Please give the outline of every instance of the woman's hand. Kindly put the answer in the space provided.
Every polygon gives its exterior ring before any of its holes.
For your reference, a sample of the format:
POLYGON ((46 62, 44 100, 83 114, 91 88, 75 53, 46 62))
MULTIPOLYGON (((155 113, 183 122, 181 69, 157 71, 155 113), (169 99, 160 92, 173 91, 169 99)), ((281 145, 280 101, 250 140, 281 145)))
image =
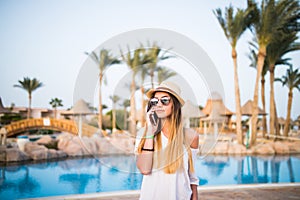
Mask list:
POLYGON ((147 113, 146 121, 147 123, 148 128, 147 135, 148 136, 154 136, 157 132, 159 123, 159 119, 156 113, 155 114, 155 109, 153 106, 147 113))

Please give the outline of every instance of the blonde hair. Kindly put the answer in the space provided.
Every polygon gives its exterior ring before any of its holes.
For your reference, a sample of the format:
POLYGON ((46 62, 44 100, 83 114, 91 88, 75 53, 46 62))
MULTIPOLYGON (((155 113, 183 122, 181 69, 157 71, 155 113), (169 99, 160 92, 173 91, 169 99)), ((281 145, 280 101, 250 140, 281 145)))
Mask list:
MULTIPOLYGON (((169 174, 173 174, 178 170, 183 170, 183 164, 184 146, 188 152, 189 171, 194 172, 193 162, 192 155, 189 143, 184 133, 183 123, 181 111, 181 106, 178 100, 174 96, 170 94, 173 103, 172 112, 171 116, 166 120, 170 120, 170 127, 169 134, 168 143, 165 149, 162 149, 162 140, 161 136, 162 132, 161 131, 155 136, 154 141, 154 147, 155 151, 153 157, 153 167, 157 169, 163 168, 165 173, 169 174)), ((145 138, 148 127, 147 128, 147 124, 144 133, 144 137, 142 138, 140 143, 138 147, 138 153, 142 153, 141 152, 145 142, 145 138)))

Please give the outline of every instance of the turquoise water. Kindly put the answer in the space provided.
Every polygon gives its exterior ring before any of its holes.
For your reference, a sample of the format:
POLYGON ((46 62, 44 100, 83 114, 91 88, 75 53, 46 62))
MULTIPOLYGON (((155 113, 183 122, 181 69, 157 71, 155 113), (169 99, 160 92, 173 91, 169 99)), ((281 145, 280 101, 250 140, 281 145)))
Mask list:
MULTIPOLYGON (((124 190, 135 190, 140 189, 142 179, 142 175, 136 169, 134 156, 107 156, 109 157, 94 158, 72 159, 58 161, 39 163, 32 163, 10 166, 1 166, 0 189, 0 200, 9 199, 28 198, 76 194, 80 194, 124 190)), ((197 157, 196 165, 197 174, 200 180, 199 185, 219 185, 265 183, 279 183, 300 182, 300 157, 292 156, 253 157, 249 156, 241 157, 215 156, 209 156, 205 157, 197 157)))

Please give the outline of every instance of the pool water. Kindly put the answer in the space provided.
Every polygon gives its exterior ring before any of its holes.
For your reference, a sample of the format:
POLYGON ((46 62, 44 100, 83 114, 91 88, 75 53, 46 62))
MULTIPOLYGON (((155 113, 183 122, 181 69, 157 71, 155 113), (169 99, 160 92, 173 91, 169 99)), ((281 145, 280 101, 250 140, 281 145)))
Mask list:
MULTIPOLYGON (((142 178, 135 165, 135 160, 134 156, 108 156, 97 158, 90 158, 70 159, 50 162, 36 163, 29 163, 20 165, 0 166, 1 173, 0 182, 0 199, 10 199, 29 198, 64 195, 75 194, 81 194, 125 190, 136 190, 140 189, 142 178)), ((239 157, 217 156, 207 156, 205 157, 198 157, 195 164, 200 185, 208 185, 212 186, 217 185, 243 184, 262 183, 281 183, 300 182, 300 156, 282 156, 260 157, 249 156, 239 157)))

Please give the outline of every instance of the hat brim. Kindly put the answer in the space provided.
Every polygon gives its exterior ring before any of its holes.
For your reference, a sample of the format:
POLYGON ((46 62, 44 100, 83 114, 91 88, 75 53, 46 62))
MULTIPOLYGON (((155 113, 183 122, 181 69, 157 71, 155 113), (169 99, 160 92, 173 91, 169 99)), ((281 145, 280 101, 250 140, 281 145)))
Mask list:
POLYGON ((159 87, 155 89, 150 89, 146 94, 147 97, 150 98, 152 97, 154 93, 159 92, 166 92, 173 95, 180 103, 182 107, 185 103, 185 102, 178 94, 171 90, 167 88, 161 87, 159 87))

